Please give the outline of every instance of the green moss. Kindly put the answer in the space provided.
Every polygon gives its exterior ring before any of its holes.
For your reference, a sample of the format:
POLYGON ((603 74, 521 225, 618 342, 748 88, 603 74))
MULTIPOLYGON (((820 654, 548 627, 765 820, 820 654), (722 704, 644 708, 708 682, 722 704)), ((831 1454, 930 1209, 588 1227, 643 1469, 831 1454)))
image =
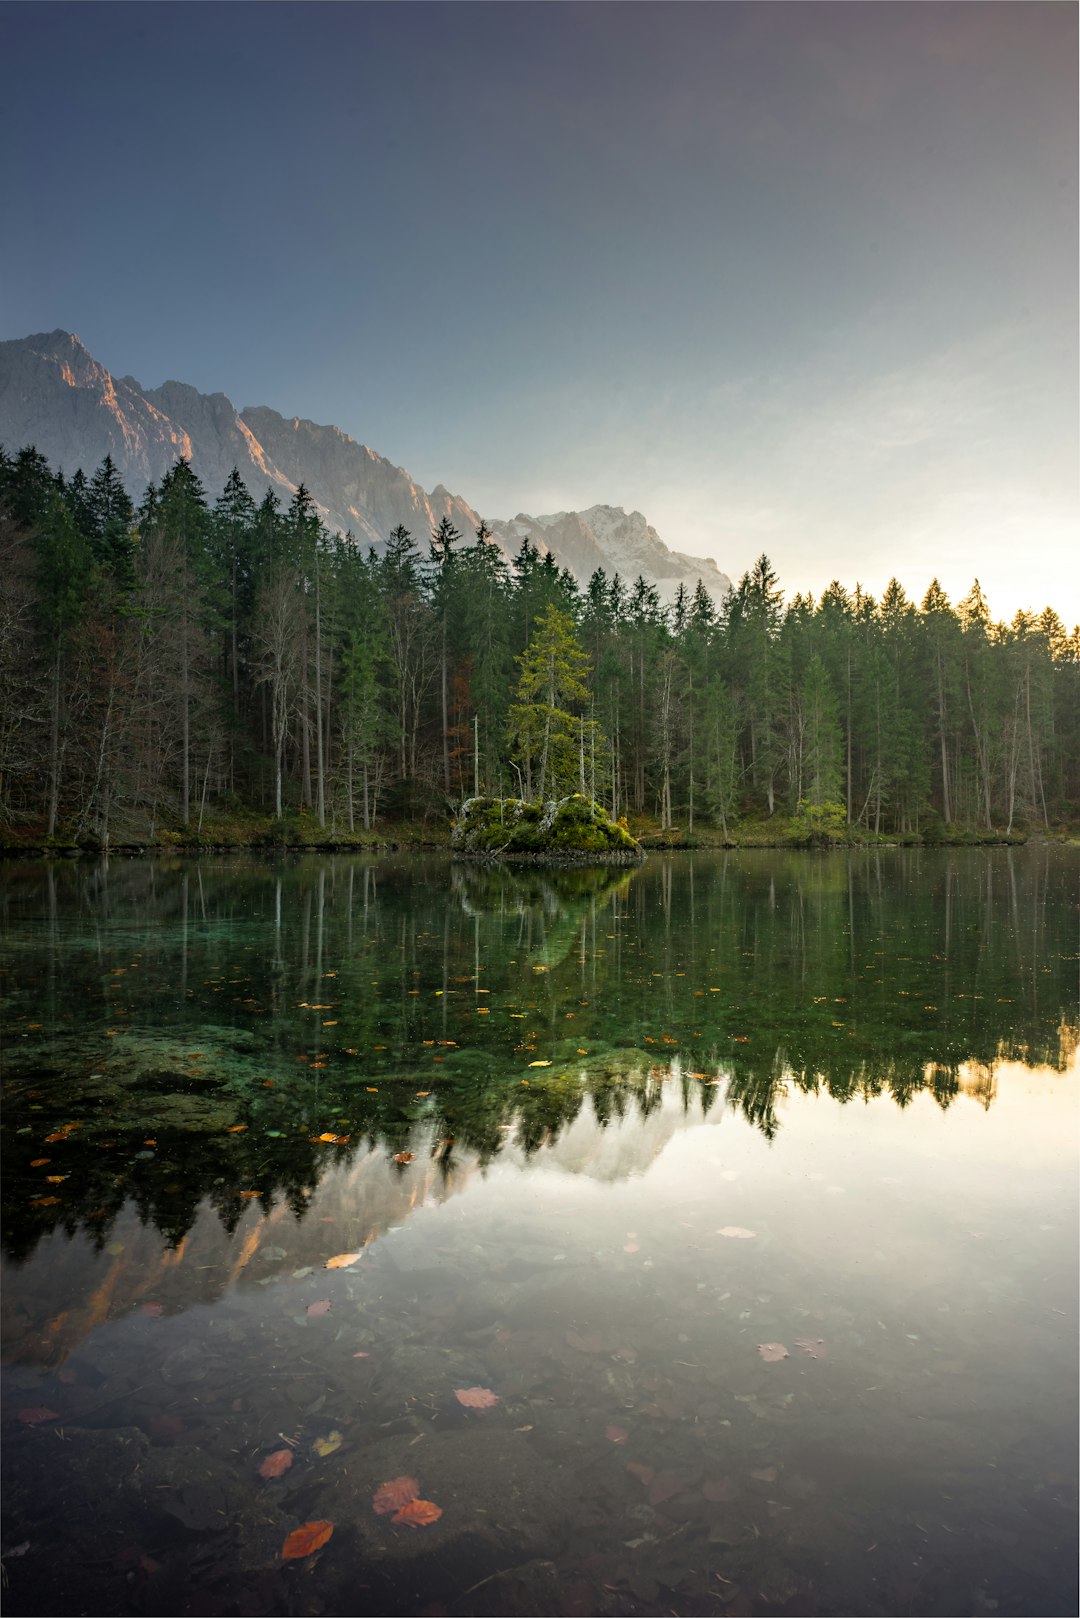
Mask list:
POLYGON ((451 834, 451 848, 459 855, 481 857, 510 857, 641 858, 641 848, 624 824, 616 823, 598 804, 578 793, 558 801, 531 803, 516 799, 476 798, 467 800, 451 834))

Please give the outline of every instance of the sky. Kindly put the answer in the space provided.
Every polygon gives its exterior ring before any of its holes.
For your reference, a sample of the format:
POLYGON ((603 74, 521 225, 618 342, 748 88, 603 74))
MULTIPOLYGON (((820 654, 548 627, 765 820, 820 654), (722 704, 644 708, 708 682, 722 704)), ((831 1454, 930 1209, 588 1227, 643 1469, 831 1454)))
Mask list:
POLYGON ((833 578, 878 594, 894 574, 917 600, 935 575, 957 601, 978 576, 997 619, 1052 603, 1070 625, 1080 618, 1078 506, 1077 7, 1064 3, 678 3, 207 3, 0 5, 1 338, 67 328, 110 370, 154 387, 169 378, 342 428, 432 487, 440 481, 490 518, 612 504, 642 511, 670 547, 713 558, 735 579, 766 552, 788 594, 821 592, 833 578))

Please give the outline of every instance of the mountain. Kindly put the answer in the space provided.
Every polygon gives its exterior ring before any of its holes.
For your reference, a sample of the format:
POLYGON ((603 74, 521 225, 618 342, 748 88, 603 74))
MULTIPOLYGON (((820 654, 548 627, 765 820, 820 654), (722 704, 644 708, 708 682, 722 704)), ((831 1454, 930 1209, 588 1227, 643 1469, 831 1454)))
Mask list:
MULTIPOLYGON (((422 545, 444 516, 469 537, 481 517, 469 503, 440 484, 428 493, 400 468, 335 427, 283 416, 265 405, 237 411, 224 393, 203 394, 189 384, 171 381, 147 390, 131 377, 114 378, 73 334, 59 330, 0 343, 0 441, 10 452, 30 443, 69 475, 80 466, 89 475, 109 453, 135 499, 181 456, 188 457, 212 500, 219 493, 234 465, 257 500, 271 488, 286 505, 301 482, 309 489, 327 526, 381 548, 392 528, 402 522, 422 545)), ((488 521, 506 554, 513 555, 527 535, 543 554, 549 550, 584 584, 598 566, 631 582, 640 573, 669 601, 682 581, 691 591, 700 577, 716 599, 731 587, 714 562, 670 551, 641 513, 597 504, 587 510, 488 521)))

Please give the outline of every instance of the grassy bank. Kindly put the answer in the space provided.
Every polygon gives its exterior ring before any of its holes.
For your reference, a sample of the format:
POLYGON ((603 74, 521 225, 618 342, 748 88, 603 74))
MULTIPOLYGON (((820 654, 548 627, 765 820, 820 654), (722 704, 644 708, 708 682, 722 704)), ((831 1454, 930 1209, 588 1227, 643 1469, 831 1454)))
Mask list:
MULTIPOLYGON (((119 854, 178 852, 328 850, 384 852, 399 850, 450 850, 451 820, 433 814, 424 819, 381 821, 368 831, 330 825, 321 828, 316 816, 299 810, 281 819, 244 811, 205 817, 201 829, 176 825, 163 828, 119 827, 111 834, 107 851, 119 854)), ((630 833, 648 850, 784 848, 860 848, 896 846, 965 847, 1022 845, 1032 840, 1080 844, 1080 827, 1067 823, 1035 831, 946 826, 936 817, 917 832, 880 834, 833 819, 821 824, 804 815, 790 816, 778 813, 771 817, 734 820, 724 829, 703 822, 666 827, 646 816, 627 816, 630 833)), ((100 839, 64 827, 49 839, 40 823, 0 828, 0 856, 40 855, 63 858, 97 854, 105 849, 100 839)))

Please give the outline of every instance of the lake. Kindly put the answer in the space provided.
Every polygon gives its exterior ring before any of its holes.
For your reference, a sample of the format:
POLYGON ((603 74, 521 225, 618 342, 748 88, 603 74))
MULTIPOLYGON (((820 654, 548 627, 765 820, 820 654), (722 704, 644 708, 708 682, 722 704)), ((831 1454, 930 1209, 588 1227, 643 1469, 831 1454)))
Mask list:
POLYGON ((2 869, 4 1570, 9 1614, 1061 1614, 1076 1613, 1078 873, 1076 850, 1049 849, 653 855, 640 870, 501 871, 415 855, 14 862, 2 869))

